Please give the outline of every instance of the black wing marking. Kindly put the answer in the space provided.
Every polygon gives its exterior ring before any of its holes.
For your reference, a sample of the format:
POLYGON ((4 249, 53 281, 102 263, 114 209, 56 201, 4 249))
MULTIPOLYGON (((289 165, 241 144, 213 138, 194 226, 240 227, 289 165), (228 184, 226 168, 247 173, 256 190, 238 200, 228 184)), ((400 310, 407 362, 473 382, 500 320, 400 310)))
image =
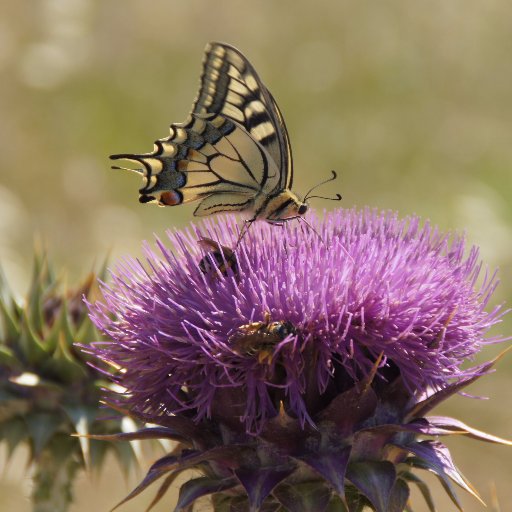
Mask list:
POLYGON ((220 114, 242 125, 268 152, 279 169, 280 177, 277 188, 282 190, 292 188, 293 166, 290 142, 283 117, 274 99, 259 77, 252 65, 239 50, 227 44, 214 42, 206 46, 200 89, 193 106, 193 112, 200 114, 213 113, 220 114))

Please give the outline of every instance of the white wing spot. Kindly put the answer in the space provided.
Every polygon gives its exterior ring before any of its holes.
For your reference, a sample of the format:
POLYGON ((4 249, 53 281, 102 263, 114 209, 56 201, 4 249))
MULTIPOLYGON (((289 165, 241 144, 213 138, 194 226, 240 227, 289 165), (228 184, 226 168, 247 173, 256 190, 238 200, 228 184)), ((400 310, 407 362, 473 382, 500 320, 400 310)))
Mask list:
POLYGON ((257 83, 256 80, 253 75, 248 75, 245 77, 245 81, 249 89, 254 92, 258 91, 259 88, 257 83))

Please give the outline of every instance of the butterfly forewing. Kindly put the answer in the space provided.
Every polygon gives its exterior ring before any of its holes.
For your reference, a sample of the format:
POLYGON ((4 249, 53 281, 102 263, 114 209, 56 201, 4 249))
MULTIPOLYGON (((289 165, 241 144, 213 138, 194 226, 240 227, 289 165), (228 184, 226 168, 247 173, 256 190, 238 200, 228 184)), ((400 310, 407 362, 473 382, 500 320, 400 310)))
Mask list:
POLYGON ((236 49, 228 45, 220 43, 210 43, 206 49, 201 80, 201 86, 192 111, 199 113, 218 113, 241 124, 253 138, 265 148, 280 170, 279 188, 284 190, 292 186, 292 159, 288 133, 281 113, 275 101, 248 60, 236 49))

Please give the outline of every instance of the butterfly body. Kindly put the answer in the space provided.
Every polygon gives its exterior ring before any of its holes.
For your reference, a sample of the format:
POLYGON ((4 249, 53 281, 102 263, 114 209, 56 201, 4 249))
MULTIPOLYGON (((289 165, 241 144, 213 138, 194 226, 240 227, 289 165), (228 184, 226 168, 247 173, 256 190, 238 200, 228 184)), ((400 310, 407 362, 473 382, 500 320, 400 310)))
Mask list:
POLYGON ((234 211, 244 213, 250 221, 262 219, 272 223, 281 223, 287 220, 303 216, 307 210, 307 204, 291 191, 293 171, 291 150, 287 130, 281 113, 275 101, 249 62, 237 49, 222 43, 211 43, 206 47, 200 89, 189 117, 184 123, 175 123, 170 126, 170 136, 156 141, 152 153, 111 155, 111 159, 125 159, 142 166, 137 169, 128 169, 140 173, 144 182, 140 190, 140 203, 152 202, 162 206, 174 206, 193 201, 200 201, 193 215, 203 216, 221 212, 234 211))
POLYGON ((255 218, 259 219, 263 219, 270 223, 280 224, 287 220, 300 217, 306 213, 308 207, 307 203, 300 200, 299 197, 290 190, 287 189, 279 191, 274 195, 265 195, 261 198, 261 202, 256 211, 255 218))

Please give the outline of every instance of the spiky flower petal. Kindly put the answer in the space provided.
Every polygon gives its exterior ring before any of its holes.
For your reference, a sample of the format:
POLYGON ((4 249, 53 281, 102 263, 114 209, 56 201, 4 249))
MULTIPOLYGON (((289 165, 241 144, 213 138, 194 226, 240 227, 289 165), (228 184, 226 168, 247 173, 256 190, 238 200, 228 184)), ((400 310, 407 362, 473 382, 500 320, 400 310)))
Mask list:
POLYGON ((300 510, 296 489, 307 484, 329 496, 325 506, 333 507, 335 491, 350 512, 368 506, 378 511, 403 510, 408 500, 408 485, 416 478, 410 471, 413 466, 432 469, 447 487, 449 479, 472 490, 458 474, 443 445, 419 440, 419 435, 435 435, 465 430, 446 420, 444 427, 423 417, 433 405, 487 372, 489 366, 466 366, 484 345, 501 339, 487 337, 488 329, 500 320, 501 308, 486 308, 496 284, 495 276, 482 276, 476 248, 466 249, 462 237, 445 235, 414 217, 400 221, 395 214, 338 210, 322 219, 309 219, 316 232, 301 224, 288 223, 281 229, 264 224, 253 225, 236 252, 236 265, 218 264, 229 252, 206 256, 196 242, 206 237, 223 247, 233 247, 237 239, 237 222, 225 217, 217 224, 210 220, 184 233, 169 234, 171 250, 157 240, 158 254, 146 245, 146 265, 129 259, 112 274, 112 284, 103 286, 104 301, 89 304, 93 322, 113 340, 93 345, 95 355, 121 369, 115 380, 129 391, 116 401, 137 417, 168 428, 167 435, 190 447, 153 466, 143 486, 169 471, 172 476, 187 468, 201 466, 206 476, 183 487, 177 510, 181 510, 203 494, 213 494, 216 510, 246 510, 272 510, 273 503, 291 511, 300 510))

